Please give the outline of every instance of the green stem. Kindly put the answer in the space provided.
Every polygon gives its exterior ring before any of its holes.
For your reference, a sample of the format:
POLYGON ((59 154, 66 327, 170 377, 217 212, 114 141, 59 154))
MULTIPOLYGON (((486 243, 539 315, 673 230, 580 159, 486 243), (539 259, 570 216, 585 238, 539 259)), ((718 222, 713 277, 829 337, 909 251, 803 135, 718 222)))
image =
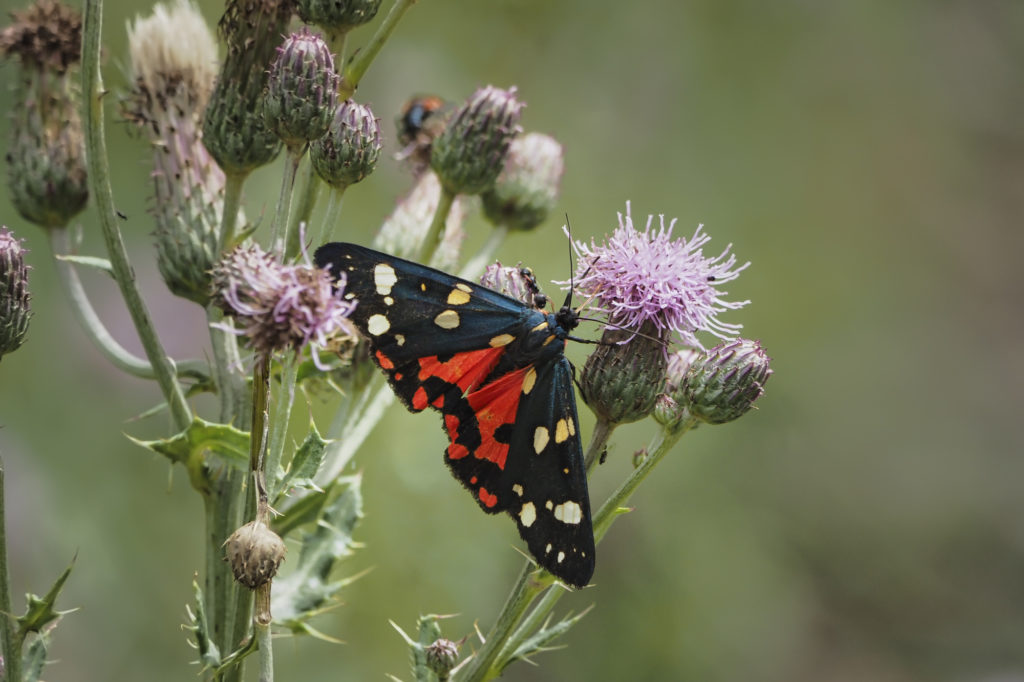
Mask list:
POLYGON ((255 634, 258 640, 259 678, 259 682, 272 682, 274 678, 273 671, 273 652, 271 630, 269 622, 270 614, 269 608, 270 604, 270 583, 266 584, 257 589, 257 602, 265 602, 267 623, 263 623, 258 619, 255 626, 255 634), (265 587, 265 598, 262 594, 265 587))
POLYGON ((100 72, 100 41, 102 17, 102 0, 86 0, 83 33, 82 72, 84 97, 83 118, 88 174, 91 193, 95 200, 105 242, 114 275, 154 373, 170 409, 175 426, 182 431, 191 423, 191 412, 176 376, 175 369, 162 347, 144 303, 138 290, 123 241, 117 225, 109 175, 108 158, 106 150, 102 103, 103 93, 100 72))
POLYGON ((460 276, 465 279, 477 278, 495 258, 496 253, 507 237, 509 233, 508 227, 504 225, 497 225, 491 232, 486 243, 478 253, 466 263, 460 272, 460 276))
POLYGON ((323 485, 332 481, 341 474, 347 464, 388 408, 394 401, 394 392, 381 380, 373 394, 372 400, 368 397, 371 393, 368 386, 359 404, 349 408, 348 416, 338 436, 330 434, 335 439, 316 478, 323 485))
POLYGON ((442 186, 437 207, 426 235, 421 243, 418 259, 423 264, 429 263, 439 245, 446 226, 447 219, 452 207, 456 195, 450 192, 442 186))
POLYGON ((318 244, 324 244, 332 238, 334 226, 339 222, 343 203, 343 198, 347 185, 345 186, 331 188, 330 194, 319 237, 318 244))
POLYGON ((274 414, 270 429, 270 441, 264 469, 270 499, 275 499, 278 492, 277 485, 277 478, 287 437, 290 416, 294 402, 296 382, 299 364, 297 353, 289 353, 281 368, 281 388, 274 409, 274 414))
POLYGON ((272 250, 280 249, 280 260, 284 261, 289 237, 288 233, 289 217, 296 175, 301 156, 306 150, 302 147, 296 150, 289 148, 287 152, 278 205, 272 230, 271 245, 272 250))
POLYGON ((310 234, 309 229, 311 215, 316 203, 322 182, 313 169, 309 154, 305 154, 301 160, 296 181, 296 189, 294 193, 297 198, 290 215, 288 228, 289 240, 286 249, 286 255, 289 260, 299 253, 302 239, 310 234), (301 225, 305 225, 304 229, 300 229, 301 225))
POLYGON ((343 68, 341 81, 339 85, 339 101, 344 101, 352 97, 358 86, 361 79, 406 11, 414 4, 417 0, 397 0, 368 44, 358 51, 349 64, 343 68))
POLYGON ((22 680, 22 643, 18 633, 15 617, 11 608, 9 573, 9 569, 7 557, 5 503, 4 497, 5 477, 3 463, 0 459, 0 619, 2 623, 3 644, 2 649, 6 680, 17 681, 22 680))
MULTIPOLYGON (((90 302, 73 264, 59 257, 71 253, 71 243, 68 231, 65 227, 56 227, 46 230, 59 279, 71 306, 72 311, 82 328, 97 348, 114 366, 131 375, 152 380, 155 376, 154 369, 148 361, 133 354, 118 343, 110 334, 96 313, 90 302)), ((202 382, 209 379, 205 363, 197 360, 186 361, 176 364, 172 361, 172 365, 177 368, 178 375, 193 377, 202 382)))
POLYGON ((585 467, 589 476, 591 474, 596 463, 600 461, 600 455, 604 452, 611 435, 617 425, 598 416, 587 451, 584 457, 585 467))
POLYGON ((484 643, 480 650, 475 653, 465 673, 459 676, 460 682, 480 682, 497 677, 502 670, 494 664, 512 632, 524 615, 532 602, 540 592, 551 584, 553 578, 545 572, 538 573, 532 562, 526 562, 495 624, 487 635, 484 643))
POLYGON ((233 248, 238 215, 240 211, 242 190, 244 183, 248 176, 247 174, 226 174, 222 211, 222 219, 220 231, 219 251, 220 255, 233 248))

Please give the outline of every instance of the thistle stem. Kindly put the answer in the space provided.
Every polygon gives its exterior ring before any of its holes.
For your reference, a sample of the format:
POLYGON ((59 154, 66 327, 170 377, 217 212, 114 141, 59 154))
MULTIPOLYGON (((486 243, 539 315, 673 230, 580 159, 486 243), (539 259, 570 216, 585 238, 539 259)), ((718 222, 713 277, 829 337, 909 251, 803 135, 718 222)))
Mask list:
POLYGON ((221 255, 235 246, 235 234, 241 202, 242 188, 248 174, 228 173, 225 177, 225 182, 218 254, 221 255))
POLYGON ((442 186, 439 197, 438 205, 427 233, 421 243, 418 259, 420 263, 429 263, 438 247, 446 225, 447 219, 452 207, 456 195, 442 186))
POLYGON ((381 378, 372 393, 368 385, 357 403, 347 405, 348 414, 337 434, 333 433, 338 420, 332 423, 330 434, 333 440, 322 467, 316 478, 323 485, 332 481, 341 474, 347 464, 394 400, 394 393, 381 378))
POLYGON ((15 618, 11 608, 9 573, 7 554, 5 506, 4 490, 5 484, 5 472, 2 460, 0 460, 0 620, 2 620, 2 631, 3 639, 2 650, 5 669, 5 680, 22 680, 21 666, 22 662, 21 641, 17 634, 17 628, 15 618))
POLYGON ((327 242, 332 238, 334 226, 339 222, 342 208, 344 194, 347 186, 332 187, 330 193, 327 207, 322 224, 318 243, 322 244, 327 242))
POLYGON ((397 0, 368 44, 358 51, 349 64, 344 67, 339 88, 339 103, 351 98, 357 88, 361 79, 406 11, 414 4, 416 0, 397 0))
POLYGON ((584 458, 585 466, 588 476, 592 473, 594 467, 600 460, 600 456, 605 450, 612 433, 618 424, 610 422, 598 415, 588 448, 584 458))
POLYGON ((460 276, 465 279, 471 279, 479 276, 494 259, 497 252, 506 239, 509 233, 508 227, 504 225, 497 225, 491 232, 486 243, 476 255, 467 262, 460 272, 460 276))
POLYGON ((297 199, 294 203, 289 220, 288 230, 289 242, 286 247, 286 255, 290 259, 299 253, 302 239, 309 234, 309 224, 311 215, 316 203, 321 185, 321 181, 318 175, 314 173, 309 154, 305 154, 302 158, 295 183, 296 189, 294 193, 297 199))
POLYGON ((102 102, 103 94, 99 63, 102 16, 102 0, 86 0, 83 31, 82 72, 84 100, 83 117, 88 174, 90 189, 96 203, 97 211, 113 272, 157 381, 169 406, 175 426, 183 431, 191 421, 191 411, 186 401, 173 364, 163 349, 145 305, 135 284, 135 280, 123 241, 116 222, 105 141, 102 102))
POLYGON ((272 682, 274 678, 273 669, 273 652, 270 622, 270 588, 272 583, 268 582, 257 589, 257 604, 265 607, 265 612, 258 606, 257 611, 266 613, 267 623, 261 622, 261 618, 257 617, 255 627, 255 634, 258 640, 259 682, 272 682))
POLYGON ((277 484, 277 479, 289 425, 290 416, 294 402, 296 382, 299 364, 297 354, 291 353, 284 362, 281 369, 281 388, 275 405, 267 457, 264 468, 264 475, 267 481, 267 487, 270 499, 275 499, 278 493, 277 484))
POLYGON ((284 262, 286 258, 286 250, 289 237, 288 232, 289 218, 296 175, 300 159, 304 151, 304 146, 297 149, 289 148, 286 156, 279 199, 271 235, 271 250, 280 249, 280 261, 284 262))

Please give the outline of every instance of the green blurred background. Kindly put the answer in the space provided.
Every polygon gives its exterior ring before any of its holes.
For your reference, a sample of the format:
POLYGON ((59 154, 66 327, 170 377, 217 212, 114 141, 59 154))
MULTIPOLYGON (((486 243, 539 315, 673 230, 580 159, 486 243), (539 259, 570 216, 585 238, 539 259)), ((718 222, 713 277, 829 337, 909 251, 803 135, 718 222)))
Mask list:
MULTIPOLYGON (((427 91, 460 100, 481 84, 517 85, 526 103, 522 127, 555 135, 567 148, 561 204, 579 237, 603 236, 630 199, 635 216, 660 213, 679 218, 678 235, 705 223, 714 254, 729 243, 752 265, 729 290, 752 305, 727 317, 770 351, 775 372, 757 410, 730 426, 701 428, 685 439, 634 498, 635 512, 620 520, 600 547, 594 588, 564 598, 560 611, 597 606, 565 640, 568 648, 511 669, 508 680, 1024 681, 1024 464, 1022 460, 1021 260, 1024 199, 1024 4, 1017 0, 703 1, 627 3, 425 0, 412 7, 357 93, 384 120, 388 155, 395 150, 391 120, 407 96, 427 91)), ((77 552, 75 569, 59 605, 81 609, 63 619, 46 680, 187 680, 196 673, 182 630, 193 574, 202 567, 201 508, 183 473, 124 438, 161 436, 167 419, 128 420, 159 402, 154 385, 116 373, 81 334, 60 294, 43 234, 20 219, 3 195, 0 219, 28 241, 35 314, 26 346, 0 364, 0 448, 7 470, 8 531, 16 606, 25 591, 43 592, 77 552)), ((521 564, 512 522, 483 515, 442 466, 443 436, 433 415, 409 415, 396 406, 357 457, 365 481, 364 547, 344 570, 372 569, 318 627, 347 643, 338 647, 308 638, 278 641, 278 679, 408 679, 406 649, 387 620, 411 630, 419 613, 455 613, 445 630, 454 640, 489 626, 521 564)), ((164 291, 153 263, 146 144, 127 135, 110 96, 106 102, 115 195, 141 286, 169 349, 176 357, 205 355, 204 315, 164 291)), ((348 193, 340 236, 366 242, 410 181, 389 156, 374 175, 348 193)), ((545 281, 566 277, 566 246, 557 214, 537 233, 511 237, 499 254, 503 261, 526 260, 545 281)), ((591 484, 595 505, 629 472, 631 454, 655 432, 646 422, 622 429, 591 484)), ((114 0, 105 7, 105 83, 114 93, 124 91, 125 23, 143 4, 114 0)), ((121 342, 138 348, 116 289, 106 278, 86 273, 95 304, 121 342)), ((246 188, 248 216, 271 215, 280 171, 277 167, 257 175, 246 188)), ((103 253, 92 207, 82 218, 85 253, 103 253)), ((483 242, 489 228, 478 215, 470 218, 470 253, 483 242)), ((203 1, 204 16, 215 22, 223 4, 203 1)), ((4 93, 15 76, 8 64, 0 70, 4 93)), ((364 45, 372 29, 355 32, 349 46, 364 45)), ((588 349, 575 346, 569 355, 579 363, 588 349)))

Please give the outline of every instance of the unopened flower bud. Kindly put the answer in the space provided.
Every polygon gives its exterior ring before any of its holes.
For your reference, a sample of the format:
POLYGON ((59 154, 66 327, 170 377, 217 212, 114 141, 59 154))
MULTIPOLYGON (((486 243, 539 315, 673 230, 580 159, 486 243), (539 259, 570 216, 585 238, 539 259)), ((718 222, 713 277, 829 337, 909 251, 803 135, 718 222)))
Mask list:
POLYGON ((243 176, 274 159, 282 147, 280 140, 263 120, 261 104, 268 79, 268 69, 276 55, 292 15, 293 5, 291 0, 262 0, 256 3, 245 0, 229 0, 218 27, 228 49, 203 119, 203 142, 224 171, 230 175, 243 176))
POLYGON ((286 548, 284 541, 266 525, 257 521, 252 521, 237 529, 225 542, 225 558, 230 564, 235 580, 251 589, 255 589, 272 580, 285 556, 286 548))
POLYGON ((492 223, 516 230, 531 230, 543 222, 556 204, 560 183, 564 170, 563 148, 553 137, 539 133, 530 133, 516 138, 511 142, 504 166, 494 185, 483 193, 481 197, 485 215, 492 223))
POLYGON ((30 297, 28 289, 28 267, 24 261, 24 249, 21 242, 3 225, 0 229, 0 357, 17 349, 24 343, 30 316, 30 297))
POLYGON ((504 165, 510 142, 519 131, 518 125, 522 104, 516 98, 516 89, 503 90, 490 86, 476 91, 464 105, 457 110, 433 145, 431 155, 431 166, 437 173, 445 189, 452 194, 478 194, 493 185, 504 165))
POLYGON ((15 57, 20 61, 21 71, 10 100, 12 115, 10 127, 11 140, 6 159, 8 163, 8 181, 14 206, 25 219, 44 228, 63 227, 85 207, 88 197, 82 125, 79 115, 80 101, 77 67, 80 60, 81 16, 79 12, 52 0, 40 0, 27 10, 11 13, 15 21, 0 33, 0 53, 7 57, 15 57))
POLYGON ((297 12, 302 21, 309 24, 318 26, 336 35, 343 34, 355 27, 371 21, 377 13, 381 4, 381 0, 297 0, 297 12))
POLYGON ((369 107, 348 100, 336 109, 333 120, 326 134, 313 142, 310 148, 310 160, 318 175, 331 186, 341 188, 361 181, 375 169, 381 150, 381 132, 379 122, 369 107))
POLYGON ((497 262, 488 266, 480 279, 481 285, 510 297, 514 298, 529 306, 542 309, 547 303, 547 298, 539 289, 532 269, 523 266, 511 267, 506 267, 497 262))
MULTIPOLYGON (((415 257, 419 250, 440 200, 441 186, 436 173, 424 172, 407 195, 400 199, 395 209, 384 221, 373 242, 373 248, 405 258, 415 257)), ((467 211, 463 198, 457 196, 447 217, 444 233, 430 264, 441 269, 448 269, 457 265, 460 248, 465 236, 463 224, 467 211)))
POLYGON ((772 373, 769 358, 758 341, 738 339, 720 344, 709 350, 706 357, 698 357, 689 368, 684 381, 677 393, 686 400, 687 409, 698 419, 711 424, 722 424, 733 420, 745 414, 764 391, 764 384, 772 373))
POLYGON ((666 371, 666 380, 663 394, 659 395, 652 415, 656 421, 669 431, 676 431, 692 425, 693 419, 686 406, 688 401, 678 392, 684 381, 688 370, 693 361, 702 355, 698 350, 684 349, 669 354, 666 371))
POLYGON ((435 673, 440 679, 447 679, 451 671, 458 662, 459 656, 458 644, 448 639, 440 638, 425 648, 427 665, 431 671, 435 673))
POLYGON ((613 424, 635 422, 649 415, 654 408, 657 397, 662 390, 667 362, 662 341, 656 336, 657 332, 652 323, 646 323, 637 334, 629 330, 608 328, 602 335, 601 343, 588 358, 581 374, 580 387, 585 402, 599 418, 613 424))
POLYGON ((263 112, 266 123, 288 147, 294 149, 319 138, 327 132, 335 113, 339 80, 329 48, 322 38, 304 27, 299 33, 292 34, 279 49, 279 54, 270 68, 268 87, 263 102, 263 112))

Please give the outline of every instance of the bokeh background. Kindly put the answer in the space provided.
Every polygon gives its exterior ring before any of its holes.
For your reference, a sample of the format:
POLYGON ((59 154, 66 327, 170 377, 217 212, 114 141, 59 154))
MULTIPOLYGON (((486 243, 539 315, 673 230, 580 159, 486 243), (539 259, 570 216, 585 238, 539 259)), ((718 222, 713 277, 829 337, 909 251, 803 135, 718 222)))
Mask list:
MULTIPOLYGON (((561 204, 579 237, 604 236, 630 199, 635 216, 663 213, 679 219, 678 235, 705 223, 714 253, 729 243, 751 266, 729 290, 752 305, 727 317, 768 348, 775 372, 756 411, 728 426, 702 428, 687 437, 634 498, 635 512, 620 520, 600 548, 594 588, 564 598, 559 612, 595 607, 556 651, 510 669, 507 680, 600 680, 978 682, 1024 680, 1024 473, 1021 255, 1024 251, 1024 2, 988 0, 809 2, 802 0, 651 0, 643 3, 425 0, 412 7, 357 93, 384 120, 389 154, 396 149, 391 120, 409 95, 429 91, 460 100, 481 84, 517 85, 527 105, 521 125, 556 136, 567 148, 561 204)), ((61 296, 43 235, 19 217, 2 194, 0 219, 28 241, 34 313, 28 344, 0 364, 0 450, 7 470, 7 515, 15 604, 25 591, 42 592, 77 553, 61 607, 78 609, 60 625, 47 680, 181 680, 195 674, 183 630, 193 574, 202 567, 201 508, 183 473, 125 439, 164 434, 166 419, 131 420, 159 401, 154 385, 115 372, 82 335, 61 296)), ((345 645, 283 639, 275 649, 280 679, 409 679, 406 648, 387 620, 411 630, 420 613, 450 613, 445 632, 454 639, 488 628, 521 564, 513 523, 483 515, 442 466, 443 436, 433 415, 409 415, 396 406, 356 458, 365 482, 364 548, 344 567, 347 573, 373 568, 318 625, 345 645)), ((106 101, 115 194, 140 283, 172 354, 202 357, 206 338, 201 311, 167 294, 155 272, 147 206, 147 148, 118 122, 114 95, 106 101)), ((348 192, 340 236, 366 242, 411 181, 389 157, 373 177, 348 192)), ((545 281, 567 276, 567 249, 557 214, 538 232, 509 238, 499 257, 530 264, 545 281)), ((595 505, 628 473, 632 453, 655 433, 649 422, 621 429, 591 485, 595 505)), ((107 0, 105 84, 116 94, 125 86, 125 23, 144 3, 107 0)), ((138 348, 116 289, 105 277, 85 275, 97 308, 123 344, 138 348)), ((249 216, 272 215, 278 167, 259 173, 246 188, 249 216)), ((84 253, 103 253, 92 208, 81 217, 84 253)), ((477 215, 470 219, 469 254, 483 242, 490 227, 477 215)), ((352 36, 350 46, 364 44, 384 14, 352 36)), ((207 0, 200 8, 215 23, 223 4, 207 0)), ((0 67, 0 91, 7 92, 15 69, 0 67)), ((581 363, 588 348, 576 346, 569 355, 581 363)))

